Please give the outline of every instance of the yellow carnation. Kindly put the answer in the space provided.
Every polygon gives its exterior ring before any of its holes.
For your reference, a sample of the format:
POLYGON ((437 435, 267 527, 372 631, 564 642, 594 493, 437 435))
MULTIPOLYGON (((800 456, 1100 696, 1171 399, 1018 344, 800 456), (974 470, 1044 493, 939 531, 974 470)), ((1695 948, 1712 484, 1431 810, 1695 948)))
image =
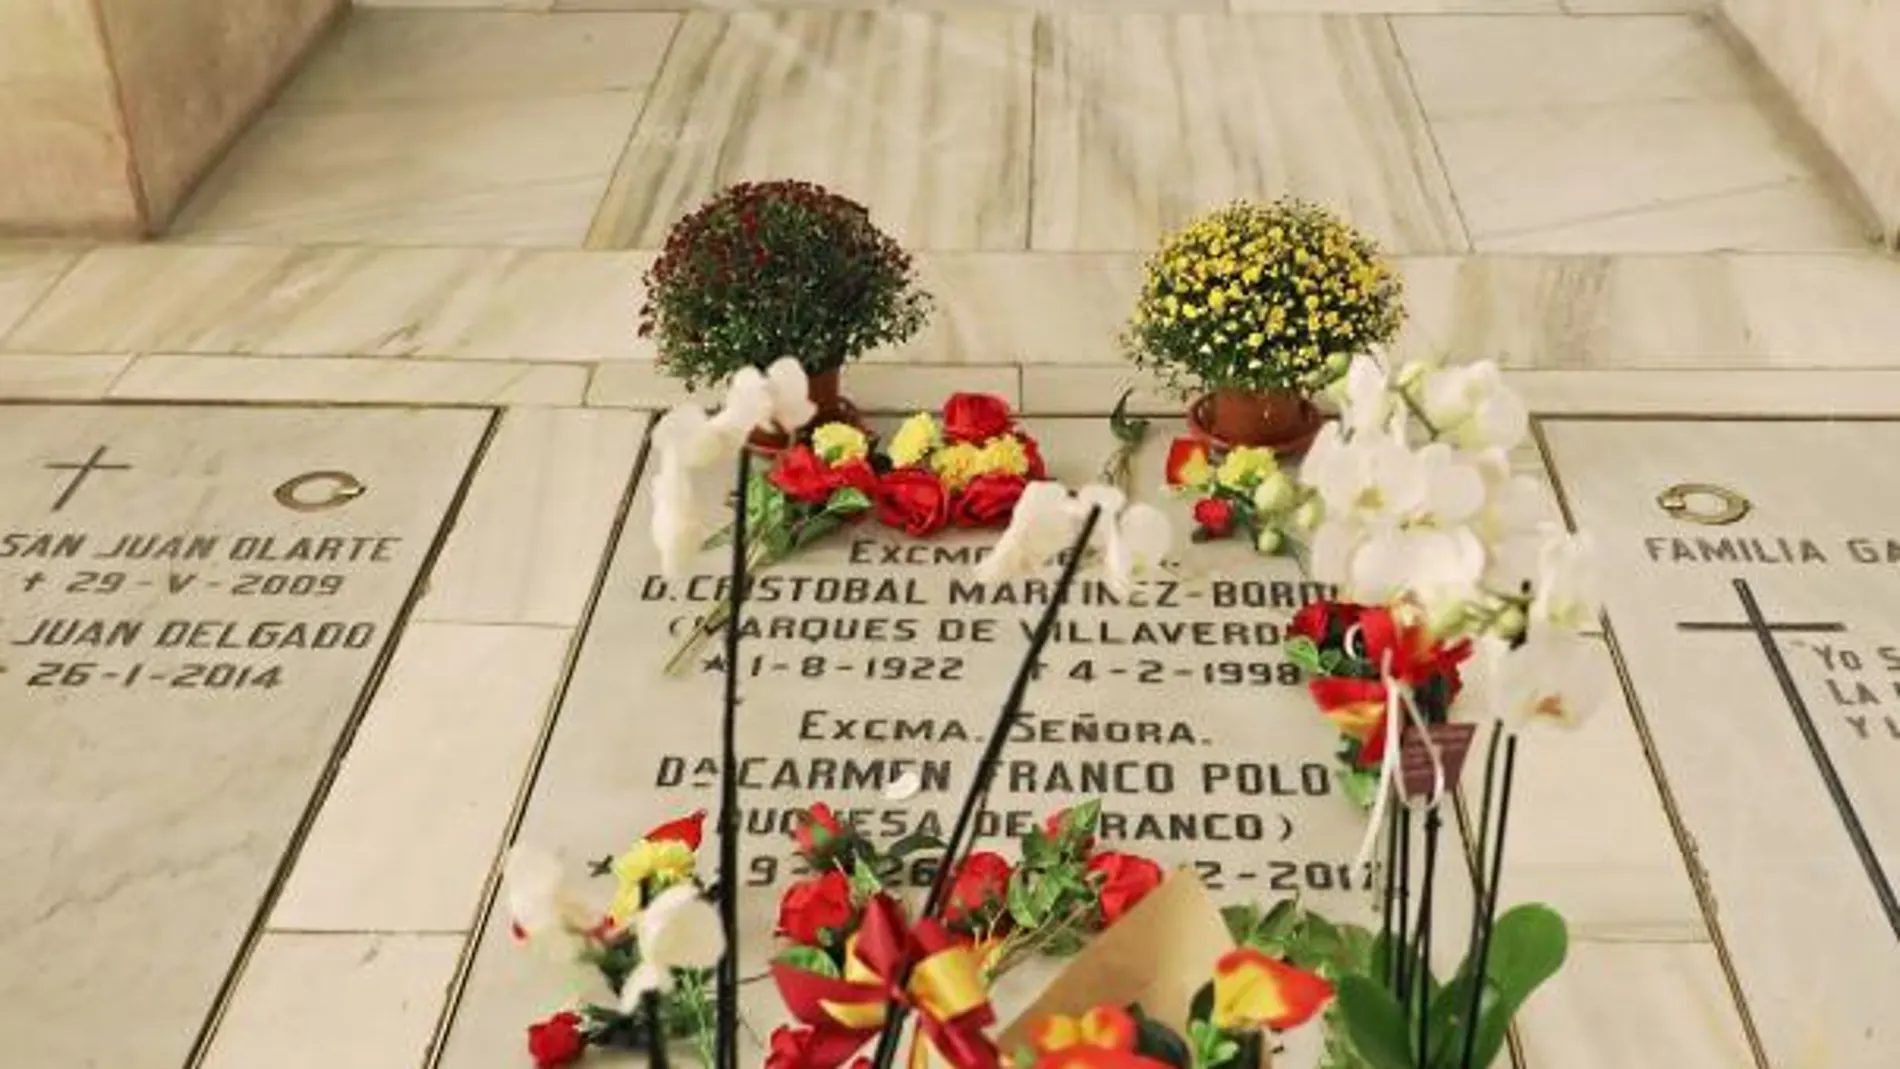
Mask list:
POLYGON ((1002 435, 990 440, 981 450, 977 462, 980 474, 995 474, 1026 475, 1029 470, 1029 458, 1023 443, 1015 435, 1002 435))
POLYGON ((870 443, 862 430, 844 423, 828 423, 813 430, 811 442, 814 452, 829 465, 866 457, 870 443))
POLYGON ((955 443, 937 450, 930 455, 930 466, 951 492, 959 491, 978 475, 983 473, 981 465, 983 450, 969 443, 955 443))
POLYGON ((692 848, 677 840, 643 841, 613 862, 611 869, 619 885, 608 913, 616 925, 624 924, 644 907, 646 891, 657 892, 691 878, 695 868, 695 854, 692 848))
POLYGON ((928 413, 918 413, 904 422, 892 437, 888 452, 892 463, 901 467, 913 466, 923 460, 941 441, 940 429, 935 419, 928 413))
POLYGON ((1221 463, 1215 477, 1220 485, 1236 489, 1248 489, 1279 471, 1274 453, 1269 449, 1257 447, 1237 447, 1227 454, 1221 463))

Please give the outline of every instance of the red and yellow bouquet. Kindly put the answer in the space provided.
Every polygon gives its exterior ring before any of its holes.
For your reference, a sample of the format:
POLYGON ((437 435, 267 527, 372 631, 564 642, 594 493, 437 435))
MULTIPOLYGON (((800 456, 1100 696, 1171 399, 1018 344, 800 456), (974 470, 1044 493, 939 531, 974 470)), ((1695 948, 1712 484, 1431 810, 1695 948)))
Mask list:
POLYGON ((821 803, 806 811, 795 834, 799 855, 813 874, 788 888, 781 897, 777 931, 786 944, 771 967, 775 984, 798 1026, 781 1028, 773 1035, 769 1069, 830 1069, 851 1060, 883 1026, 886 1002, 896 996, 919 1011, 921 1035, 948 1063, 962 1067, 998 1064, 986 1030, 995 1021, 986 993, 996 977, 1035 954, 1073 954, 1090 935, 1112 925, 1162 882, 1162 869, 1144 857, 1096 849, 1097 802, 1057 813, 1022 839, 1022 859, 1014 864, 992 851, 967 855, 952 875, 942 915, 910 920, 892 888, 910 853, 942 846, 929 836, 913 836, 882 852, 821 803), (915 967, 909 988, 898 992, 895 975, 907 952, 915 967))
POLYGON ((1171 444, 1166 464, 1166 482, 1176 493, 1193 498, 1194 539, 1199 542, 1245 536, 1261 553, 1278 553, 1286 547, 1283 529, 1297 524, 1299 515, 1317 508, 1311 503, 1314 495, 1281 468, 1271 448, 1238 446, 1216 453, 1202 440, 1183 436, 1171 444))
POLYGON ((1006 526, 1028 482, 1046 479, 1046 468, 1036 440, 1018 427, 1007 401, 989 394, 957 394, 950 397, 939 414, 919 412, 901 425, 888 442, 876 500, 879 521, 914 537, 926 537, 946 527, 987 528, 1006 526))
POLYGON ((1366 807, 1373 803, 1387 749, 1394 687, 1409 688, 1408 703, 1431 729, 1449 723, 1451 709, 1463 690, 1461 667, 1471 656, 1470 641, 1441 642, 1433 639, 1421 621, 1410 618, 1404 606, 1372 607, 1337 601, 1318 601, 1304 606, 1292 620, 1285 655, 1309 676, 1308 688, 1321 712, 1340 732, 1339 758, 1347 770, 1342 782, 1350 796, 1366 807))
POLYGON ((605 910, 588 906, 566 880, 557 859, 528 847, 517 847, 509 854, 506 877, 512 936, 519 943, 562 964, 578 965, 586 972, 577 1004, 528 1027, 526 1044, 537 1069, 551 1069, 578 1061, 589 1049, 648 1051, 654 1039, 691 1038, 708 1066, 712 1063, 709 1001, 713 986, 712 970, 724 948, 715 908, 705 900, 696 870, 705 814, 699 812, 655 827, 621 857, 595 866, 595 875, 612 875, 616 888, 605 910))

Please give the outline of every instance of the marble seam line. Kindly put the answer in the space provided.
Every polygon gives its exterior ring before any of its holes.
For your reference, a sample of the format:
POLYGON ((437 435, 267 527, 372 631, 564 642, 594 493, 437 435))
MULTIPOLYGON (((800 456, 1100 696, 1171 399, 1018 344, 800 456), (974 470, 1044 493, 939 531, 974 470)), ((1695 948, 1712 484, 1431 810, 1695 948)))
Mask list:
POLYGON ((245 932, 232 963, 215 992, 211 1006, 186 1056, 185 1069, 201 1069, 253 957, 268 927, 268 918, 279 900, 368 711, 383 682, 416 605, 427 590, 430 572, 434 569, 462 511, 479 470, 500 425, 500 410, 491 406, 486 406, 489 416, 419 566, 395 618, 389 637, 384 641, 312 791, 245 932))
POLYGON ((468 934, 447 983, 444 1001, 421 1062, 421 1069, 437 1069, 454 1031, 455 1024, 501 889, 502 861, 518 837, 568 696, 575 670, 596 617, 596 610, 605 591, 650 454, 652 421, 650 416, 643 431, 640 447, 602 548, 601 556, 582 614, 575 625, 535 742, 500 836, 499 848, 477 899, 468 934))

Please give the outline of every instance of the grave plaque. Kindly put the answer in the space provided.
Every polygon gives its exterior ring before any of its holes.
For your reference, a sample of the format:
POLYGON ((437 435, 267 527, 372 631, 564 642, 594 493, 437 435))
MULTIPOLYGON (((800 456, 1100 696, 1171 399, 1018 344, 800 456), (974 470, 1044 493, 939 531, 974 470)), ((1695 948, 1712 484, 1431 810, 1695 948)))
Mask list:
MULTIPOLYGON (((1333 735, 1282 650, 1285 627, 1299 604, 1325 593, 1290 562, 1257 557, 1244 543, 1188 546, 1185 505, 1169 503, 1181 540, 1173 573, 1119 600, 1086 568, 1060 621, 993 782, 977 845, 1016 858, 1016 838, 1058 808, 1096 796, 1104 801, 1103 844, 1197 870, 1221 899, 1263 901, 1298 895, 1343 917, 1364 919, 1366 876, 1348 871, 1367 819, 1337 783, 1333 735)), ((886 846, 919 826, 947 832, 1057 570, 995 588, 976 582, 973 568, 996 534, 947 534, 915 541, 867 522, 761 574, 751 603, 741 661, 744 973, 758 974, 770 954, 778 893, 796 877, 790 831, 798 808, 824 800, 886 846), (885 789, 909 773, 922 787, 912 798, 888 799, 885 789)), ((563 852, 572 866, 621 850, 650 825, 700 807, 716 813, 722 652, 718 640, 703 646, 687 675, 664 677, 659 668, 683 633, 725 595, 724 554, 703 553, 694 575, 671 583, 659 575, 642 492, 616 557, 527 811, 519 839, 563 852)), ((509 944, 504 917, 490 925, 444 1058, 452 1069, 516 1064, 522 1027, 564 994, 509 944)), ((1102 420, 1032 420, 1055 476, 1077 486, 1096 472, 1113 444, 1102 420)), ((1159 503, 1165 438, 1156 438, 1137 460, 1136 496, 1159 503)), ((770 983, 747 987, 748 1017, 762 1035, 781 1019, 770 983)), ((709 875, 718 855, 710 834, 701 861, 709 875)))
POLYGON ((1721 929, 1772 1064, 1900 1065, 1900 1036, 1890 1021, 1900 1000, 1900 912, 1893 895, 1900 872, 1900 496, 1900 422, 1553 421, 1544 424, 1554 466, 1580 528, 1593 532, 1601 555, 1608 616, 1662 766, 1712 886, 1721 929), (1724 524, 1699 522, 1711 507, 1677 508, 1666 491, 1685 482, 1715 489, 1702 495, 1749 506, 1723 508, 1724 524))
POLYGON ((8 406, 0 412, 0 820, 0 1026, 8 1064, 171 1069, 183 1064, 371 675, 386 649, 489 419, 488 412, 188 407, 8 406), (278 501, 279 489, 302 479, 293 509, 278 501))

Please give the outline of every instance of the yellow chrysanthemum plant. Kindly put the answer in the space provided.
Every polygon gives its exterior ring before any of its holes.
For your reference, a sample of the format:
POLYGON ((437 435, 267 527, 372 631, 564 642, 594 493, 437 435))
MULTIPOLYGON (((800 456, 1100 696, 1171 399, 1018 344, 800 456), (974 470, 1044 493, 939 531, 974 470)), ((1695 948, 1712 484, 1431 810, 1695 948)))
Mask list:
POLYGON ((1307 400, 1343 375, 1353 356, 1390 342, 1404 319, 1401 281, 1374 241, 1321 206, 1289 197, 1266 204, 1240 201, 1203 216, 1167 238, 1148 263, 1140 295, 1122 341, 1129 358, 1187 397, 1198 398, 1188 413, 1194 430, 1218 444, 1270 447, 1287 454, 1302 451, 1316 433, 1322 416, 1307 400))

